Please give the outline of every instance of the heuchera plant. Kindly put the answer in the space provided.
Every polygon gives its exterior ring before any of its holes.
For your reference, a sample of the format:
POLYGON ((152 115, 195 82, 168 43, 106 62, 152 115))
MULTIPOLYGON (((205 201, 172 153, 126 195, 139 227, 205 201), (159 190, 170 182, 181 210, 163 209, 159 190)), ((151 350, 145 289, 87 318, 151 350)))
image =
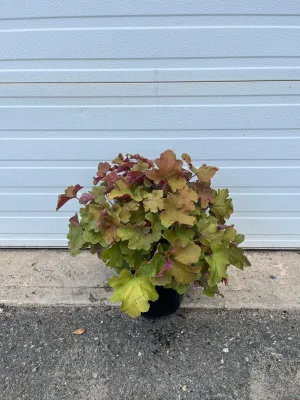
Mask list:
POLYGON ((219 293, 218 284, 222 281, 227 282, 227 269, 230 264, 242 269, 250 264, 239 245, 244 239, 243 234, 238 234, 234 226, 224 224, 233 212, 232 202, 227 189, 215 190, 211 188, 211 179, 219 169, 215 167, 203 165, 198 169, 194 166, 189 155, 182 153, 182 161, 177 159, 173 151, 167 150, 153 161, 138 155, 120 155, 111 163, 100 161, 92 190, 77 197, 78 192, 83 188, 79 185, 70 186, 58 198, 57 210, 71 199, 76 198, 83 206, 80 210, 80 220, 76 213, 70 220, 68 237, 70 253, 73 257, 84 248, 89 248, 92 254, 97 254, 110 268, 114 268, 118 274, 108 281, 114 292, 110 301, 122 303, 121 309, 133 318, 149 310, 149 301, 157 301, 158 295, 155 286, 162 286, 175 289, 180 294, 184 293, 192 281, 203 287, 205 295, 212 296, 219 293), (188 165, 183 167, 183 160, 188 165))

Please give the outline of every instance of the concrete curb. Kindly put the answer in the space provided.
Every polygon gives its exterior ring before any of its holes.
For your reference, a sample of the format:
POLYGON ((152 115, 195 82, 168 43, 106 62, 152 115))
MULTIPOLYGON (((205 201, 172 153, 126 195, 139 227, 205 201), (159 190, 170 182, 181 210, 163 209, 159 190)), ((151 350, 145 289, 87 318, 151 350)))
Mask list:
MULTIPOLYGON (((74 258, 70 256, 66 250, 1 250, 0 257, 0 303, 16 306, 21 305, 68 305, 77 306, 108 305, 111 292, 107 282, 112 273, 95 256, 91 256, 89 252, 84 252, 74 258)), ((242 271, 230 267, 229 276, 229 286, 220 288, 225 297, 208 298, 202 294, 201 289, 191 288, 184 299, 183 307, 192 308, 260 309, 272 309, 283 310, 300 309, 300 253, 293 251, 247 251, 252 267, 242 271)))

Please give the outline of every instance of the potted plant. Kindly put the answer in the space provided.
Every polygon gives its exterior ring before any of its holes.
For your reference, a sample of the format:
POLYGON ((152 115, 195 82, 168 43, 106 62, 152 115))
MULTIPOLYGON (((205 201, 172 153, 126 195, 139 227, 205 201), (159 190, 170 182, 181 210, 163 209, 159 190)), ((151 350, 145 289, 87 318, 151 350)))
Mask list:
POLYGON ((230 264, 242 269, 250 264, 239 245, 244 239, 243 234, 238 234, 234 226, 224 224, 233 212, 232 202, 227 189, 215 190, 211 188, 211 179, 219 169, 215 167, 203 165, 199 168, 195 167, 187 154, 182 154, 182 160, 178 160, 172 150, 167 150, 153 161, 136 154, 123 157, 122 153, 111 163, 100 161, 92 189, 79 197, 78 193, 83 187, 79 185, 70 186, 58 198, 57 210, 70 200, 76 198, 83 207, 79 209, 80 219, 76 213, 69 221, 68 245, 72 256, 79 254, 81 249, 88 248, 92 254, 96 254, 111 268, 115 269, 118 275, 111 278, 108 283, 114 291, 111 297, 111 302, 122 302, 121 309, 131 317, 135 318, 143 314, 154 316, 164 315, 174 311, 179 307, 181 298, 192 282, 203 287, 203 293, 209 296, 220 295, 218 284, 227 281, 227 269, 230 264), (183 168, 183 161, 188 165, 183 168))

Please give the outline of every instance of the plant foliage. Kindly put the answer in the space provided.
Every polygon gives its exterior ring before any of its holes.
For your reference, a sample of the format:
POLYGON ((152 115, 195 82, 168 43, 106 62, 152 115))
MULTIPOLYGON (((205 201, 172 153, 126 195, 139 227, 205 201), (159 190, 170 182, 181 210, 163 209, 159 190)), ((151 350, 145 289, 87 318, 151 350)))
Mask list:
POLYGON ((192 281, 203 287, 205 295, 212 296, 219 293, 218 284, 227 280, 227 268, 231 264, 242 270, 251 264, 238 246, 245 239, 233 226, 224 224, 233 212, 233 206, 227 189, 215 190, 211 188, 211 180, 218 170, 216 167, 203 165, 197 169, 192 163, 190 156, 184 153, 181 160, 177 159, 173 151, 167 150, 153 161, 136 154, 119 155, 112 163, 100 162, 91 190, 78 196, 78 192, 83 188, 79 185, 71 186, 58 198, 57 210, 69 200, 76 198, 83 206, 80 210, 80 220, 77 214, 70 218, 68 238, 71 256, 79 254, 81 249, 89 247, 92 254, 97 254, 110 268, 114 268, 118 274, 110 279, 109 283, 114 290, 111 300, 122 302, 121 309, 133 318, 138 316, 149 309, 149 301, 155 301, 158 297, 155 287, 160 285, 174 289, 183 294, 192 281), (187 164, 184 168, 183 161, 187 164))

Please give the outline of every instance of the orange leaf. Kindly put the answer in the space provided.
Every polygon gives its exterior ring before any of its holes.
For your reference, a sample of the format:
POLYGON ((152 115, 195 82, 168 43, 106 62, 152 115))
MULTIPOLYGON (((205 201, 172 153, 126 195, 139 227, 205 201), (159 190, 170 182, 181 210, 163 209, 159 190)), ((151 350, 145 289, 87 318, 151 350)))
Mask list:
POLYGON ((160 157, 155 160, 156 166, 157 164, 158 169, 154 169, 145 171, 146 176, 157 184, 162 181, 167 180, 169 185, 171 186, 172 192, 183 188, 186 183, 186 179, 183 178, 182 173, 182 167, 183 163, 181 160, 177 160, 174 152, 170 150, 167 150, 161 154, 160 157))

